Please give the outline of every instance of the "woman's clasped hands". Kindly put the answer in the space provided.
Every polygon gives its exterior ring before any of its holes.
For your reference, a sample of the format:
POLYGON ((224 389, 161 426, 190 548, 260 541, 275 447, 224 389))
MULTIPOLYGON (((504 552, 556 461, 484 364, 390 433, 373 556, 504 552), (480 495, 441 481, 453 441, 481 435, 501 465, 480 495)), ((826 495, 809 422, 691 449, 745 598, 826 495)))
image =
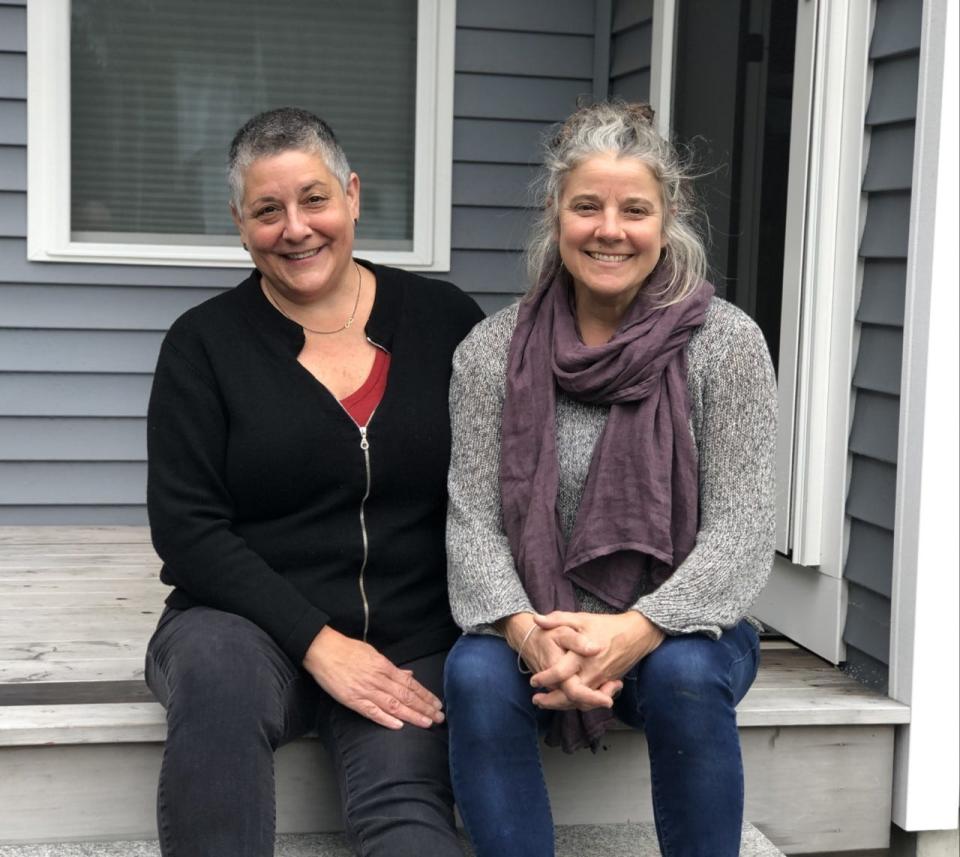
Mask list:
POLYGON ((545 615, 517 613, 503 621, 503 629, 508 643, 521 654, 523 661, 532 669, 531 686, 537 689, 532 701, 540 708, 553 710, 611 708, 615 697, 623 687, 622 677, 640 660, 658 647, 665 637, 664 632, 642 614, 633 609, 619 614, 601 614, 555 611, 545 615))

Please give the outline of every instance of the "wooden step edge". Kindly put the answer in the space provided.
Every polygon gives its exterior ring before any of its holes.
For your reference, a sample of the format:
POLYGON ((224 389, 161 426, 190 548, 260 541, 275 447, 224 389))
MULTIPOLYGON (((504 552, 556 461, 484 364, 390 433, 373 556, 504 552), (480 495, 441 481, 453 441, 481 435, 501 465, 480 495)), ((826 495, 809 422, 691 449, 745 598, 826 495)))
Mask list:
POLYGON ((791 689, 754 687, 737 707, 738 724, 742 727, 765 726, 791 726, 896 725, 910 722, 910 706, 868 690, 852 691, 841 693, 818 693, 816 689, 803 688, 791 689))
POLYGON ((0 527, 0 546, 11 545, 71 545, 80 543, 91 544, 151 544, 149 527, 142 525, 5 525, 0 527))
POLYGON ((50 745, 161 742, 165 739, 166 727, 164 712, 158 702, 126 703, 0 706, 0 746, 41 746, 50 745))
POLYGON ((745 711, 738 708, 737 721, 740 728, 774 727, 829 726, 895 726, 910 723, 910 711, 909 707, 891 700, 889 706, 879 705, 874 707, 854 709, 846 708, 828 708, 811 704, 810 708, 798 707, 788 710, 778 707, 763 708, 759 707, 745 711))
MULTIPOLYGON (((165 739, 166 727, 163 709, 157 702, 131 703, 0 706, 0 747, 119 743, 142 743, 161 742, 165 739)), ((873 706, 854 709, 825 707, 810 699, 808 705, 798 704, 791 708, 780 705, 742 707, 738 712, 738 723, 741 728, 823 726, 889 726, 909 722, 909 708, 892 700, 879 700, 873 706)))

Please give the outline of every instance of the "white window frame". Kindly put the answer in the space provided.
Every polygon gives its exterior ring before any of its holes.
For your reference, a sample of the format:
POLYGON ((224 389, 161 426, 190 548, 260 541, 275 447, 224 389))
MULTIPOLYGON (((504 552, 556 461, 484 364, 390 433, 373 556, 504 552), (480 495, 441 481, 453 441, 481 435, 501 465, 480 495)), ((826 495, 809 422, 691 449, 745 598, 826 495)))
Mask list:
MULTIPOLYGON (((46 0, 28 3, 28 225, 27 256, 31 261, 54 262, 223 267, 250 267, 250 256, 235 243, 211 246, 79 242, 71 239, 70 168, 70 0, 46 0)), ((450 271, 455 20, 456 0, 418 0, 414 213, 413 247, 410 251, 358 250, 372 262, 423 271, 450 271)))

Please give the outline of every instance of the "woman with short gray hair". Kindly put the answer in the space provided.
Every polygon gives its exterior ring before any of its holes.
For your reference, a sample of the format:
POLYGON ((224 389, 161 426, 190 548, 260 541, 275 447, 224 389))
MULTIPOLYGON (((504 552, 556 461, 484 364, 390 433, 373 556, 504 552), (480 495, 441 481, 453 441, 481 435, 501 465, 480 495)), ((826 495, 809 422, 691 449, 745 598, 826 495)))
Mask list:
POLYGON ((232 215, 256 268, 237 286, 188 311, 173 324, 161 347, 148 413, 148 506, 153 542, 164 564, 161 576, 173 589, 147 651, 146 681, 167 710, 168 729, 158 791, 158 828, 164 857, 267 857, 274 853, 274 750, 314 730, 330 752, 341 795, 343 821, 356 854, 388 857, 462 854, 454 824, 442 698, 442 663, 458 632, 450 617, 445 582, 444 530, 449 443, 448 390, 453 350, 482 315, 476 304, 451 284, 353 258, 354 236, 360 213, 360 185, 331 129, 319 117, 298 108, 282 108, 255 116, 237 132, 228 155, 232 215))
POLYGON ((456 350, 451 392, 453 438, 447 535, 453 617, 465 632, 447 658, 445 681, 452 777, 458 806, 479 857, 549 857, 554 853, 552 818, 540 764, 538 734, 567 751, 598 746, 614 717, 646 733, 657 834, 664 857, 736 857, 739 853, 744 788, 735 707, 756 676, 758 634, 744 615, 768 576, 773 554, 776 385, 767 349, 757 325, 734 306, 716 298, 704 277, 705 263, 688 178, 672 146, 656 132, 650 107, 619 102, 583 106, 562 125, 545 147, 540 213, 528 251, 533 287, 523 302, 482 321, 456 350))

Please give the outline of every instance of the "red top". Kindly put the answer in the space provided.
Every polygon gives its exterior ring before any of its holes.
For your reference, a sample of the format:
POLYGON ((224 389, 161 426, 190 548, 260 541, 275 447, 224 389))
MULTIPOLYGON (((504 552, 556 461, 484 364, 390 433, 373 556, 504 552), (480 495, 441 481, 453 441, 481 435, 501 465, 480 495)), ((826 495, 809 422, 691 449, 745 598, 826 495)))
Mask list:
POLYGON ((391 354, 377 347, 374 363, 369 375, 362 385, 354 392, 339 402, 359 426, 365 426, 382 399, 385 392, 391 354))

